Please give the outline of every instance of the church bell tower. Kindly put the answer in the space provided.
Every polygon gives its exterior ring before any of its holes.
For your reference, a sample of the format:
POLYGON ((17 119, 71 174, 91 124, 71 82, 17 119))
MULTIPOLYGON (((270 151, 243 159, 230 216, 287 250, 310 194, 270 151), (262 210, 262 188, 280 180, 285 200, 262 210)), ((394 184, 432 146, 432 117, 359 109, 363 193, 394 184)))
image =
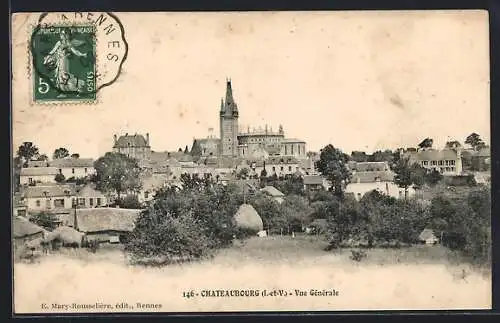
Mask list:
POLYGON ((226 92, 225 99, 221 98, 220 117, 220 123, 221 153, 220 151, 221 156, 230 157, 238 157, 238 115, 239 117, 237 105, 234 100, 232 90, 231 79, 226 79, 226 92))

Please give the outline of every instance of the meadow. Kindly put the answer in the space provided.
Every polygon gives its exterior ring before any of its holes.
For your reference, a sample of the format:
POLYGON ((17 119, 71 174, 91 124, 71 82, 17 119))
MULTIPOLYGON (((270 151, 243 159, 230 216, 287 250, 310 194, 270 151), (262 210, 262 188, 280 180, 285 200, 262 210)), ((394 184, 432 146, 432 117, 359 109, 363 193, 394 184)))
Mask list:
POLYGON ((95 254, 83 249, 68 249, 40 258, 34 263, 16 263, 14 267, 14 300, 16 313, 37 312, 55 312, 76 311, 61 308, 52 310, 52 304, 110 304, 114 308, 106 311, 151 311, 152 309, 138 304, 158 304, 155 311, 215 311, 324 310, 485 309, 491 308, 491 274, 488 268, 476 267, 465 262, 459 256, 440 246, 419 246, 397 249, 373 249, 367 251, 367 257, 358 262, 350 259, 351 249, 346 249, 326 252, 322 249, 328 244, 319 237, 304 236, 290 237, 271 236, 235 242, 232 247, 220 250, 214 258, 195 262, 158 267, 130 265, 129 260, 119 246, 102 247, 95 254), (293 295, 296 289, 306 292, 307 296, 227 297, 202 297, 202 291, 223 289, 280 290, 293 295), (339 296, 310 296, 310 290, 336 290, 339 296), (48 304, 48 309, 42 309, 42 303, 48 304), (191 291, 199 296, 188 297, 191 291))

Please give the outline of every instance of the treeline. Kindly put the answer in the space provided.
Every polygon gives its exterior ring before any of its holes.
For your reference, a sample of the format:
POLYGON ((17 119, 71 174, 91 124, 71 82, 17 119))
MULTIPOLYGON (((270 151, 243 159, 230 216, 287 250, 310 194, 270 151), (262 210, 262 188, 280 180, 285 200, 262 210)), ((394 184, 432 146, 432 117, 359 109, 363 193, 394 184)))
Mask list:
POLYGON ((374 191, 365 194, 359 202, 349 198, 341 199, 337 197, 325 198, 312 204, 317 217, 325 217, 327 221, 327 237, 330 249, 346 247, 397 247, 420 243, 419 235, 426 228, 432 230, 441 244, 453 250, 460 251, 466 256, 477 262, 491 261, 491 226, 490 222, 491 214, 491 200, 489 188, 481 187, 470 189, 468 193, 452 194, 444 192, 435 196, 428 204, 413 198, 405 200, 393 198, 374 191))

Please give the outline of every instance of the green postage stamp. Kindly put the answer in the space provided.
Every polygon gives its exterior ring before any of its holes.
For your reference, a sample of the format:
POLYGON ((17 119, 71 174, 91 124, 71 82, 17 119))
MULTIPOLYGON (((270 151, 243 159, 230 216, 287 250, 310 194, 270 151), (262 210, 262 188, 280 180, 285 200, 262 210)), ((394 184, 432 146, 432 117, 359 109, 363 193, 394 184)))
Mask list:
POLYGON ((102 88, 111 84, 118 78, 128 50, 122 25, 116 17, 110 13, 77 13, 42 14, 37 24, 33 29, 30 40, 32 88, 32 102, 37 103, 91 103, 97 100, 98 91, 102 88))
POLYGON ((64 100, 92 101, 96 99, 96 63, 95 56, 96 52, 95 25, 85 26, 52 26, 39 28, 33 35, 33 47, 37 53, 33 58, 33 94, 35 101, 49 101, 64 100))

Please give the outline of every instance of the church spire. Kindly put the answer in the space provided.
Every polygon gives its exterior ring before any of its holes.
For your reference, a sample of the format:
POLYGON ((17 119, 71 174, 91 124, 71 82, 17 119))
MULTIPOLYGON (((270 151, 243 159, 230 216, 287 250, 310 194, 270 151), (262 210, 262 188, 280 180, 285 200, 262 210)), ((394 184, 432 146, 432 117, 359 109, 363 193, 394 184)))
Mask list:
POLYGON ((228 78, 226 80, 226 95, 224 104, 225 112, 228 116, 229 115, 237 114, 238 112, 237 106, 234 100, 233 95, 232 89, 231 80, 232 79, 228 78))

